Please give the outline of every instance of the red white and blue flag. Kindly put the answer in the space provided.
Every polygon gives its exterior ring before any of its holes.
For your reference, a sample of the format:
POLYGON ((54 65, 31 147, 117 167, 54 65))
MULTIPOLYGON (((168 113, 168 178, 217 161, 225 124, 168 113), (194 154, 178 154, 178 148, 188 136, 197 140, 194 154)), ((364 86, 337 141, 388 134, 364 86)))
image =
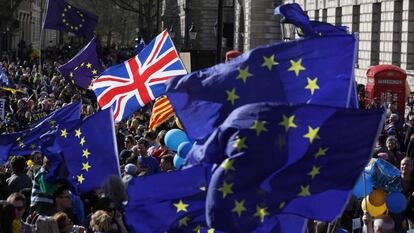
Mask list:
POLYGON ((165 93, 165 82, 173 77, 188 74, 178 55, 174 45, 167 31, 164 31, 151 41, 140 54, 120 64, 111 67, 101 74, 101 76, 93 82, 92 88, 96 95, 98 103, 102 110, 109 107, 113 108, 115 123, 127 118, 146 104, 165 93))

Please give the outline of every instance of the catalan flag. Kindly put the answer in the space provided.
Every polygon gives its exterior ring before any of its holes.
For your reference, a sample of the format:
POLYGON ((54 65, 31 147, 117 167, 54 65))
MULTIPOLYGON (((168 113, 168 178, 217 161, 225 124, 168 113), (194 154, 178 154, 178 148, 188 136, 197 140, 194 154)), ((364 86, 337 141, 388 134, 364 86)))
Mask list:
POLYGON ((153 107, 149 125, 149 129, 153 130, 169 119, 173 116, 174 116, 174 111, 170 103, 170 102, 166 96, 163 96, 157 100, 156 101, 153 107))

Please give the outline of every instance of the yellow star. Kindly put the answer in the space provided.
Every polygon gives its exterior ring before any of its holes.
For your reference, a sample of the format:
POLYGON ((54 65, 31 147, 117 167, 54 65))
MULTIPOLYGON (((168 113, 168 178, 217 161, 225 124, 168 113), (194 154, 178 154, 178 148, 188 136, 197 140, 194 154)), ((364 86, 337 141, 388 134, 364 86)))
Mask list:
POLYGON ((187 208, 189 205, 184 203, 181 199, 178 203, 173 203, 173 204, 177 209, 177 213, 181 212, 179 211, 188 212, 187 208))
POLYGON ((215 231, 215 229, 214 228, 210 228, 207 232, 208 233, 214 233, 215 231))
POLYGON ((258 137, 262 131, 268 131, 266 127, 265 128, 266 121, 260 121, 256 120, 251 128, 255 130, 257 134, 258 137))
POLYGON ((310 196, 311 194, 309 190, 310 187, 308 186, 310 185, 304 186, 301 185, 301 191, 298 195, 298 196, 307 197, 305 196, 310 196))
POLYGON ((92 65, 91 63, 87 63, 86 67, 89 69, 93 66, 92 65))
POLYGON ((249 66, 248 66, 244 69, 239 68, 239 74, 236 79, 242 79, 242 80, 245 84, 247 80, 247 78, 254 76, 250 73, 249 72, 249 66))
POLYGON ((24 142, 20 141, 19 143, 19 147, 24 148, 26 146, 24 142))
POLYGON ((279 124, 279 125, 284 126, 286 132, 288 132, 289 128, 297 128, 297 126, 294 122, 295 115, 293 115, 289 117, 287 117, 287 116, 283 114, 283 119, 279 124))
POLYGON ((227 100, 230 101, 233 106, 234 106, 236 100, 240 98, 236 93, 236 91, 234 87, 231 91, 227 90, 226 89, 227 96, 227 100))
POLYGON ((62 13, 61 16, 64 17, 65 15, 65 13, 62 13))
POLYGON ((206 186, 203 186, 201 187, 200 188, 201 191, 206 191, 206 189, 207 191, 206 186))
POLYGON ((235 168, 233 166, 234 160, 227 159, 221 164, 221 168, 222 166, 226 174, 229 170, 231 170, 235 171, 235 168))
POLYGON ((237 149, 237 150, 239 153, 242 149, 247 148, 249 147, 245 144, 245 142, 247 138, 247 137, 240 138, 238 135, 236 138, 236 140, 233 145, 233 147, 237 149))
POLYGON ((18 142, 22 140, 21 136, 20 138, 19 136, 16 140, 16 142, 18 142))
POLYGON ((319 158, 321 156, 326 155, 326 153, 329 148, 327 147, 328 148, 324 148, 320 147, 318 151, 315 155, 315 158, 319 158))
POLYGON ((311 171, 307 174, 312 177, 312 179, 318 175, 320 174, 320 168, 322 167, 319 167, 313 166, 312 171, 311 171))
POLYGON ((79 175, 78 174, 77 179, 78 181, 81 185, 85 179, 83 176, 83 174, 79 175))
POLYGON ((64 130, 61 130, 61 136, 65 138, 67 138, 68 134, 66 129, 62 129, 64 130))
POLYGON ((274 60, 274 55, 273 55, 269 57, 263 56, 264 60, 264 64, 263 62, 262 67, 266 67, 270 70, 268 71, 271 71, 273 66, 276 65, 280 64, 274 60))
POLYGON ((235 200, 235 204, 233 210, 232 208, 232 212, 234 212, 240 217, 243 212, 246 211, 247 211, 247 210, 244 205, 244 202, 246 201, 243 200, 239 202, 240 201, 235 200))
POLYGON ((256 206, 256 213, 254 215, 255 217, 259 217, 261 221, 262 224, 264 222, 264 218, 268 215, 270 214, 267 212, 267 208, 266 207, 262 208, 261 208, 258 206, 256 206))
POLYGON ((289 71, 294 71, 297 77, 298 76, 299 76, 300 71, 302 70, 306 70, 306 68, 302 66, 302 58, 300 59, 299 60, 295 62, 294 60, 290 60, 291 66, 288 70, 289 71))
POLYGON ((80 141, 80 145, 82 145, 83 146, 85 142, 86 142, 85 137, 82 137, 80 141))
POLYGON ((217 189, 223 193, 223 198, 224 198, 230 194, 234 193, 233 192, 232 189, 233 183, 228 183, 224 181, 223 184, 223 186, 221 188, 217 189))
MULTIPOLYGON (((79 67, 80 66, 77 66, 73 69, 76 71, 79 67)), ((72 26, 71 27, 72 29, 72 26)))
POLYGON ((82 163, 82 167, 83 165, 82 170, 89 171, 89 170, 91 167, 87 161, 86 163, 82 163))
POLYGON ((188 221, 190 220, 188 216, 186 216, 180 220, 179 221, 179 227, 184 226, 188 226, 188 221))
POLYGON ((93 75, 97 75, 97 70, 95 68, 92 72, 93 75))
POLYGON ((83 61, 80 66, 83 67, 85 64, 83 61))
POLYGON ((278 208, 281 209, 285 207, 286 203, 287 202, 282 202, 280 203, 278 208))
POLYGON ((79 127, 76 131, 75 129, 75 136, 79 138, 80 138, 80 137, 82 133, 80 128, 79 127))
POLYGON ((286 139, 285 135, 279 135, 277 142, 277 145, 279 149, 280 149, 284 148, 282 147, 286 145, 286 139))
POLYGON ((89 149, 82 150, 82 153, 83 151, 82 156, 88 158, 90 154, 91 153, 87 150, 89 149))
POLYGON ((202 228, 201 225, 197 225, 193 230, 194 232, 199 233, 200 233, 202 228))
POLYGON ((318 132, 320 128, 321 127, 318 127, 314 129, 310 126, 308 126, 308 133, 304 135, 304 138, 308 138, 311 144, 312 142, 313 144, 314 139, 317 138, 315 139, 320 139, 319 134, 318 136, 318 132))
POLYGON ((31 144, 30 148, 33 149, 34 149, 38 146, 35 144, 31 144))
POLYGON ((69 74, 70 78, 71 78, 75 77, 74 76, 73 72, 70 72, 70 76, 69 74))
POLYGON ((308 84, 305 88, 305 89, 309 89, 311 91, 311 95, 313 95, 316 89, 320 89, 318 85, 317 86, 317 82, 318 78, 314 78, 313 80, 309 78, 307 78, 308 84))

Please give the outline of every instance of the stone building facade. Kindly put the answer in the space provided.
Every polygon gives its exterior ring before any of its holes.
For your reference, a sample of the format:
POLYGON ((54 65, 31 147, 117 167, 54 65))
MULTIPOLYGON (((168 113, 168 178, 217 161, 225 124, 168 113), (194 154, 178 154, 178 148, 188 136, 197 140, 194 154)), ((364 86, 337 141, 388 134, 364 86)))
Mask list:
MULTIPOLYGON (((410 0, 293 0, 282 2, 298 2, 307 13, 311 19, 326 22, 337 25, 348 26, 349 30, 358 34, 359 40, 355 74, 357 82, 362 84, 366 84, 366 72, 369 67, 380 64, 392 64, 398 66, 407 71, 408 76, 407 79, 412 90, 414 90, 414 1, 410 0)), ((260 44, 268 43, 281 38, 279 19, 277 16, 273 16, 273 9, 275 5, 281 4, 281 1, 261 0, 255 0, 253 5, 253 0, 238 0, 235 9, 235 48, 244 51, 251 49, 260 44)))
MULTIPOLYGON (((38 49, 40 48, 41 26, 42 22, 41 17, 41 4, 43 4, 43 9, 46 5, 47 0, 23 0, 19 2, 17 10, 13 13, 17 23, 8 27, 2 34, 6 37, 7 35, 6 43, 0 48, 5 51, 0 51, 0 54, 7 51, 12 51, 16 52, 19 48, 19 44, 23 40, 26 46, 30 45, 34 48, 38 49)), ((45 30, 44 33, 45 34, 43 43, 43 47, 49 46, 53 46, 57 45, 58 41, 58 32, 53 30, 45 30)))

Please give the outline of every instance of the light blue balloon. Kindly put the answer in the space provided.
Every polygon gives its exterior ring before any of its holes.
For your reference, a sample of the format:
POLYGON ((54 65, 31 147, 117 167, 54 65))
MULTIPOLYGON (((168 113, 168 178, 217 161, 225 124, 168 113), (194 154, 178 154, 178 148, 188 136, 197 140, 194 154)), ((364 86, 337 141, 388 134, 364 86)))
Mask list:
POLYGON ((337 228, 336 231, 336 233, 349 233, 349 231, 343 228, 337 228))
POLYGON ((165 144, 169 149, 173 151, 177 151, 178 149, 178 147, 181 143, 189 141, 189 139, 184 131, 183 131, 179 129, 170 129, 166 134, 164 140, 165 144))
POLYGON ((193 144, 191 142, 187 141, 188 142, 183 142, 178 146, 177 155, 182 158, 185 159, 187 155, 191 149, 193 144))
POLYGON ((180 169, 182 166, 184 162, 184 161, 185 160, 177 155, 175 155, 173 161, 174 166, 176 169, 180 169))
POLYGON ((407 204, 407 200, 403 194, 399 192, 392 192, 394 193, 389 193, 386 198, 386 205, 388 209, 391 213, 395 213, 397 214, 403 212, 406 208, 407 204))
MULTIPOLYGON (((354 188, 353 193, 355 196, 359 198, 364 197, 364 185, 363 176, 362 174, 354 188)), ((374 182, 371 176, 366 175, 366 195, 370 194, 373 190, 374 182)))

